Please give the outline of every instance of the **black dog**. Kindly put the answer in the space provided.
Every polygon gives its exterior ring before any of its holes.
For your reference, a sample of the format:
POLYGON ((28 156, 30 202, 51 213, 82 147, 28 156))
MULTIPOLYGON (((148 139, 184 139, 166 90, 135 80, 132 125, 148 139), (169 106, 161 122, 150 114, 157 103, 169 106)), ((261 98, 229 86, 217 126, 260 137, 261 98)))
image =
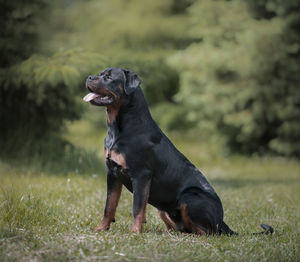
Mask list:
MULTIPOLYGON (((104 142, 104 146, 107 170, 107 197, 103 220, 97 230, 109 229, 110 225, 115 219, 115 214, 122 188, 122 183, 133 195, 133 221, 132 232, 142 232, 142 224, 146 221, 145 215, 146 204, 149 203, 158 209, 159 215, 166 225, 167 229, 175 229, 181 232, 194 233, 202 235, 211 234, 236 234, 223 222, 223 208, 219 197, 203 175, 185 156, 180 153, 160 129, 151 117, 147 104, 140 87, 140 80, 136 74, 127 70, 116 68, 108 68, 97 76, 89 76, 86 82, 86 86, 90 93, 84 97, 84 101, 89 102, 95 106, 106 106, 108 133, 104 142)), ((264 231, 259 233, 273 233, 273 228, 267 225, 262 225, 264 231)))

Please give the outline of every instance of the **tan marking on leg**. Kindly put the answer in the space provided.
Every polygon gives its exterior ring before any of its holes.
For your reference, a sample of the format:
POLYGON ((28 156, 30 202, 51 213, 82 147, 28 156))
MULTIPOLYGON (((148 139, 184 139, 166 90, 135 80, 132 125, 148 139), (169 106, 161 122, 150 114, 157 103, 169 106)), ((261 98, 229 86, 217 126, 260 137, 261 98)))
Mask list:
POLYGON ((141 233, 142 231, 142 226, 145 220, 145 209, 141 210, 138 214, 134 219, 133 225, 132 228, 132 230, 130 230, 134 233, 141 233))
POLYGON ((116 163, 124 169, 126 169, 127 168, 126 163, 125 157, 124 154, 120 153, 116 153, 118 152, 112 150, 111 152, 110 150, 110 159, 116 163))
POLYGON ((111 222, 115 220, 115 216, 116 210, 120 197, 122 189, 122 184, 120 183, 115 190, 110 193, 107 199, 107 203, 106 204, 104 217, 99 227, 94 230, 100 231, 107 230, 111 227, 110 226, 111 222))
POLYGON ((181 207, 181 214, 182 218, 185 228, 194 233, 201 235, 206 235, 206 233, 201 227, 201 226, 195 224, 188 215, 188 211, 187 206, 186 204, 182 204, 181 207))
POLYGON ((164 211, 158 210, 158 214, 165 224, 167 229, 168 230, 172 229, 176 230, 176 225, 173 220, 169 217, 168 213, 164 211))
POLYGON ((136 217, 134 217, 133 222, 132 230, 130 230, 134 233, 141 233, 142 231, 142 226, 146 221, 146 209, 149 196, 150 190, 150 185, 151 183, 149 182, 145 189, 143 203, 143 205, 140 211, 136 217))

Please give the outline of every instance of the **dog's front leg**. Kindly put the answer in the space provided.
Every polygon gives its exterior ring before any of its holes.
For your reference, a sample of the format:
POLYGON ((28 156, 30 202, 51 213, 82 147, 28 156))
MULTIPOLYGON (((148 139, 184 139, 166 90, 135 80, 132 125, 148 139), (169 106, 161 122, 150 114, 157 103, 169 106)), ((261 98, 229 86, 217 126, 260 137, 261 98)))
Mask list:
POLYGON ((146 206, 148 201, 150 189, 151 181, 151 172, 149 171, 144 171, 137 173, 137 175, 133 177, 132 181, 133 191, 133 223, 132 230, 130 230, 134 233, 138 232, 142 232, 142 226, 144 222, 145 224, 146 219, 145 215, 146 211, 146 206))
POLYGON ((122 189, 122 184, 120 180, 111 172, 113 171, 108 170, 107 177, 107 196, 105 209, 104 214, 104 216, 100 225, 96 230, 100 231, 107 230, 110 228, 110 223, 115 220, 115 216, 116 210, 120 197, 122 189))

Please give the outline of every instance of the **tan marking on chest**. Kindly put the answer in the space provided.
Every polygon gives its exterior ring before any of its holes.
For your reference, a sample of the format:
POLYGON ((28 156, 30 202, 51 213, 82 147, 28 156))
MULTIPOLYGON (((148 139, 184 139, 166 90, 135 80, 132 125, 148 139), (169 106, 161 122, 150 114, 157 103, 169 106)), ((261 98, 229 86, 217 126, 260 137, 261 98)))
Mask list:
MULTIPOLYGON (((124 169, 126 169, 127 168, 126 163, 125 157, 124 154, 120 153, 118 153, 112 150, 111 152, 110 150, 110 159, 116 163, 124 169)), ((108 153, 107 154, 108 156, 108 153)))
POLYGON ((119 111, 121 105, 119 104, 121 103, 117 104, 113 106, 107 106, 106 112, 107 120, 108 123, 111 123, 115 121, 119 111))

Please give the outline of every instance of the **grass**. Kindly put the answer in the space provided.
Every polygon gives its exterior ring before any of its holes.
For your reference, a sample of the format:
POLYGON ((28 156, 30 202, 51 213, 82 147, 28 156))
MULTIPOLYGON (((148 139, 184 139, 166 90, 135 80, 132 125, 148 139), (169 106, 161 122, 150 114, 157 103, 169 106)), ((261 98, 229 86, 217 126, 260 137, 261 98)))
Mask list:
MULTIPOLYGON (((225 221, 235 230, 242 234, 236 237, 217 236, 203 237, 172 232, 164 232, 164 226, 155 209, 148 205, 147 210, 147 223, 142 234, 130 234, 131 222, 132 196, 127 190, 123 190, 116 217, 116 223, 112 224, 111 231, 96 233, 92 230, 98 225, 102 217, 106 195, 106 185, 104 171, 79 173, 71 171, 59 173, 43 172, 39 170, 19 168, 0 161, 0 261, 149 261, 300 261, 300 162, 277 158, 251 158, 239 157, 225 158, 221 157, 216 146, 210 146, 194 138, 172 135, 172 139, 181 151, 186 155, 203 171, 222 199, 225 211, 225 221), (260 230, 259 223, 266 223, 275 227, 275 234, 271 236, 253 236, 248 233, 260 230)), ((96 134, 87 122, 78 122, 69 125, 70 132, 66 137, 75 144, 87 149, 94 150, 98 156, 102 157, 103 133, 96 134)))

